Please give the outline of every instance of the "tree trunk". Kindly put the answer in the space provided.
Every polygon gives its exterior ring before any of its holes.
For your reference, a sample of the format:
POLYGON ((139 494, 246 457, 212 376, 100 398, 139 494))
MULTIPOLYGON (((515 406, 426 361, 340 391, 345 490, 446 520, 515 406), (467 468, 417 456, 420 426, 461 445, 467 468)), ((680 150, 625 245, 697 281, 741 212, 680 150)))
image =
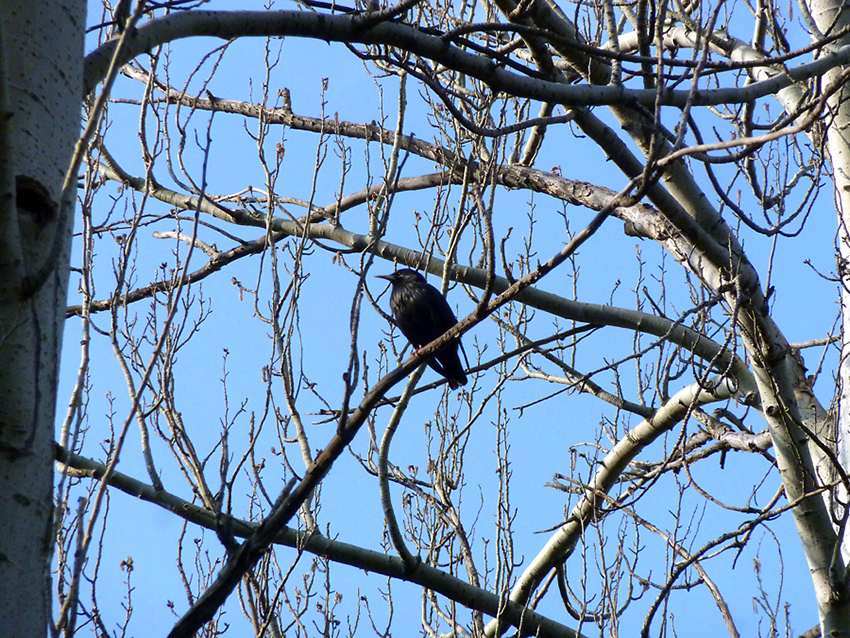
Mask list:
POLYGON ((50 617, 50 561, 52 542, 52 447, 58 370, 67 288, 73 209, 60 211, 60 195, 72 150, 79 132, 85 7, 83 0, 53 0, 35 3, 28 0, 0 0, 0 495, 0 516, 4 527, 0 539, 0 616, 6 636, 44 636, 50 617))
MULTIPOLYGON (((845 471, 850 467, 850 453, 848 435, 850 428, 850 365, 847 358, 850 354, 850 286, 850 231, 847 226, 850 222, 850 135, 847 130, 850 125, 850 93, 845 85, 828 99, 828 111, 824 117, 827 153, 832 167, 835 191, 834 197, 839 223, 837 248, 839 255, 838 272, 841 279, 842 341, 839 381, 839 409, 837 422, 838 458, 845 471)), ((850 12, 842 0, 812 0, 808 4, 814 24, 826 36, 850 25, 850 12)), ((818 600, 821 613, 823 635, 846 635, 850 630, 847 626, 848 606, 845 580, 837 594, 838 600, 818 600)), ((823 75, 822 86, 829 86, 845 68, 839 66, 823 75)), ((842 550, 845 564, 850 554, 850 546, 845 533, 842 550)), ((850 43, 850 38, 845 36, 833 44, 833 50, 850 43)), ((834 568, 836 573, 843 575, 844 567, 837 564, 834 568)), ((814 142, 819 143, 820 132, 815 128, 814 142)), ((846 490, 839 500, 846 502, 846 490)), ((812 40, 822 37, 813 32, 812 40)))

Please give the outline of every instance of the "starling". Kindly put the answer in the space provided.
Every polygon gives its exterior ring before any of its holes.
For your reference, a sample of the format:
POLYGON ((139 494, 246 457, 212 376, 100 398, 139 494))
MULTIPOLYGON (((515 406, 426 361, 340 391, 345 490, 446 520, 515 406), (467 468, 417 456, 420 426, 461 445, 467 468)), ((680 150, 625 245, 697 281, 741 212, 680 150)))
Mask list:
MULTIPOLYGON (((390 304, 396 323, 403 334, 416 349, 423 347, 442 335, 457 324, 457 320, 445 298, 417 272, 409 269, 402 269, 390 275, 378 275, 392 284, 392 290, 390 304)), ((463 348, 459 337, 450 342, 428 362, 431 367, 446 378, 452 390, 467 383, 467 378, 459 357, 458 348, 463 348)))

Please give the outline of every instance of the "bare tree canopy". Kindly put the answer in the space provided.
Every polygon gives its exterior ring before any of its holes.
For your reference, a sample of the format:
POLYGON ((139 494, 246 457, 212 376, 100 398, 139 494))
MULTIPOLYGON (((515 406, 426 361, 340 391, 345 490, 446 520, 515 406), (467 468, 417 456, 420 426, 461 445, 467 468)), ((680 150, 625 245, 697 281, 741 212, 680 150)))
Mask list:
POLYGON ((850 211, 850 6, 835 0, 712 2, 497 0, 261 4, 187 0, 91 4, 53 0, 38 10, 22 0, 0 0, 0 259, 8 276, 0 287, 0 502, 15 530, 0 545, 0 613, 21 636, 46 623, 52 635, 459 636, 850 636, 850 543, 847 539, 850 315, 850 211), (432 289, 415 334, 440 335, 428 343, 394 320, 386 277, 403 268, 418 271, 446 298, 450 312, 432 289), (57 43, 44 42, 41 15, 55 21, 57 43), (453 353, 462 336, 461 373, 453 353), (35 569, 45 577, 19 585, 35 569))

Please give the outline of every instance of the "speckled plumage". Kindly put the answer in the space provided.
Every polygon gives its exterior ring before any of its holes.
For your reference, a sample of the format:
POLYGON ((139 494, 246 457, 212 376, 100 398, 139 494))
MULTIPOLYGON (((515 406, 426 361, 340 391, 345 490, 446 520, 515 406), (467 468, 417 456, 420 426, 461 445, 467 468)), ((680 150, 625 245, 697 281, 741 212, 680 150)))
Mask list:
MULTIPOLYGON (((378 277, 388 280, 392 285, 390 304, 395 321, 402 333, 416 349, 421 348, 440 336, 456 324, 457 320, 448 303, 436 288, 429 284, 421 274, 409 269, 402 269, 390 275, 382 275, 378 277)), ((448 380, 450 387, 454 389, 467 383, 467 378, 459 357, 460 337, 450 342, 429 361, 429 365, 448 380)))

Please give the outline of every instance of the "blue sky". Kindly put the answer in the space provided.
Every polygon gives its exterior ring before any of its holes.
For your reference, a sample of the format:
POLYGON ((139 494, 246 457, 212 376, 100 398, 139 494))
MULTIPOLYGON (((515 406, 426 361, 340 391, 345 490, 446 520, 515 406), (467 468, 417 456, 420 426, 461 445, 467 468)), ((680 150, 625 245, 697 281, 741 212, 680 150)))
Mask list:
MULTIPOLYGON (((211 312, 200 332, 181 352, 176 367, 176 391, 184 422, 200 454, 213 453, 208 476, 216 476, 220 424, 224 410, 224 366, 230 414, 244 401, 246 409, 231 429, 231 451, 237 458, 247 445, 250 414, 262 414, 266 389, 261 369, 273 359, 268 326, 257 320, 250 296, 240 294, 232 279, 251 289, 262 273, 261 286, 268 290, 268 261, 255 256, 222 271, 191 291, 209 300, 211 312)), ((572 504, 563 493, 544 487, 555 473, 568 473, 573 451, 591 453, 601 417, 614 418, 614 412, 588 396, 562 394, 551 401, 518 410, 558 388, 539 380, 508 384, 500 407, 509 419, 517 559, 527 565, 572 504)), ((156 635, 168 630, 176 619, 166 606, 172 600, 179 615, 187 604, 175 567, 175 543, 182 531, 182 521, 167 512, 118 492, 111 497, 101 566, 99 604, 110 629, 120 620, 124 578, 119 562, 133 556, 134 616, 129 635, 156 635)), ((362 122, 377 120, 382 98, 386 128, 394 128, 398 86, 397 78, 371 78, 343 46, 291 38, 271 43, 282 59, 272 75, 273 90, 288 87, 296 113, 362 122)), ((624 236, 621 223, 611 218, 577 256, 579 301, 635 307, 635 288, 646 286, 656 300, 666 293, 671 317, 689 307, 687 284, 678 266, 651 242, 624 236), (641 282, 634 271, 639 258, 645 262, 641 282), (667 272, 663 289, 658 280, 663 269, 667 272)), ((816 275, 804 259, 825 274, 833 268, 834 211, 826 203, 816 209, 799 239, 779 239, 774 260, 772 313, 791 342, 827 336, 837 313, 834 285, 816 275)), ((305 261, 310 272, 299 305, 304 372, 335 407, 340 401, 349 340, 348 319, 356 278, 333 260, 334 254, 315 248, 305 261)), ((711 575, 723 587, 743 634, 755 634, 760 617, 753 613, 754 557, 760 548, 764 581, 776 588, 780 570, 773 538, 781 539, 783 598, 792 601, 793 631, 802 632, 816 622, 811 583, 790 517, 770 523, 771 534, 759 530, 733 566, 733 553, 707 565, 711 575)), ((344 455, 321 487, 321 529, 344 540, 379 550, 382 530, 377 481, 363 472, 353 455, 344 455)), ((507 254, 520 254, 529 229, 528 212, 534 210, 533 242, 537 260, 545 260, 564 245, 564 215, 575 233, 590 220, 590 213, 543 196, 499 190, 493 209, 497 239, 511 231, 507 254)), ((488 406, 487 416, 474 424, 468 448, 464 494, 465 522, 476 529, 476 551, 483 557, 485 539, 494 543, 494 509, 497 496, 495 412, 488 406)), ((218 113, 212 126, 207 178, 210 192, 225 194, 263 185, 255 144, 245 133, 256 130, 256 121, 218 113)), ((99 441, 108 437, 110 404, 121 423, 130 404, 107 339, 93 341, 86 453, 101 459, 99 441)), ((563 176, 618 190, 628 181, 588 141, 576 141, 564 126, 551 132, 536 166, 544 171, 557 166, 563 176)), ((208 88, 217 97, 248 100, 263 77, 263 40, 232 43, 208 88)), ((705 489, 740 507, 747 501, 750 485, 767 472, 767 463, 755 455, 730 453, 722 470, 714 459, 694 469, 694 479, 705 489)), ((282 140, 286 153, 277 195, 310 199, 317 136, 273 128, 265 145, 270 155, 282 140)), ((427 467, 427 425, 441 406, 441 390, 416 396, 393 445, 392 462, 401 467, 427 467)), ((138 107, 129 103, 111 105, 108 147, 129 174, 143 175, 138 138, 138 107)), ((701 635, 724 627, 704 587, 676 597, 670 609, 679 635, 701 635)), ((335 566, 335 586, 344 594, 341 609, 352 616, 359 595, 368 595, 376 616, 387 614, 379 603, 386 579, 347 567, 335 566)), ((426 191, 397 196, 386 240, 401 244, 413 242, 413 212, 426 215, 433 209, 433 193, 426 191)), ((609 329, 594 338, 578 358, 579 370, 592 370, 629 353, 633 334, 609 329)), ((141 284, 153 279, 161 263, 172 263, 173 241, 153 239, 145 228, 139 239, 136 277, 141 284)), ((388 340, 388 324, 364 301, 359 342, 370 365, 369 381, 376 381, 379 340, 388 340)), ((682 475, 667 475, 641 503, 640 509, 671 526, 682 475)), ((417 586, 393 583, 395 630, 417 633, 422 595, 417 586)), ((217 39, 177 43, 171 52, 171 82, 179 88, 217 39)), ((58 416, 75 378, 79 355, 79 319, 68 320, 58 416)), ((328 204, 339 187, 339 160, 331 143, 315 187, 317 205, 328 204)), ((188 500, 193 498, 163 443, 153 442, 166 488, 188 500)), ((708 528, 736 518, 723 509, 691 501, 683 505, 684 519, 708 528)), ((304 390, 301 410, 316 449, 333 436, 333 424, 310 424, 321 405, 304 390)), ((98 299, 108 296, 116 244, 109 237, 98 243, 98 299)), ((283 484, 288 475, 275 451, 276 439, 268 432, 257 454, 267 462, 266 482, 283 484)), ((119 470, 145 481, 137 428, 132 426, 119 470)), ((430 140, 417 84, 409 83, 408 131, 430 140)), ((495 357, 498 335, 492 324, 484 322, 463 338, 471 357, 475 343, 495 357)), ((346 194, 361 189, 368 179, 363 145, 352 142, 352 169, 346 180, 346 194)), ((744 247, 762 274, 770 260, 771 240, 743 232, 744 247)), ((664 547, 646 531, 641 531, 642 562, 659 561, 652 574, 661 581, 666 558, 664 547)), ((572 281, 564 268, 543 279, 539 287, 572 298, 572 281)), ((186 539, 204 538, 210 561, 221 558, 221 547, 213 533, 188 526, 186 539)), ((475 308, 464 291, 456 286, 448 297, 460 318, 475 308)), ((234 495, 234 514, 244 516, 250 504, 250 488, 245 478, 234 495)), ((655 461, 676 442, 677 432, 642 452, 641 460, 655 461)), ((346 212, 341 223, 351 231, 366 233, 364 212, 346 212)), ((113 96, 139 100, 141 85, 121 79, 113 96)), ((206 119, 200 115, 191 122, 187 144, 206 135, 206 119)), ((779 484, 774 472, 757 493, 760 505, 768 501, 779 484)), ((540 609, 572 626, 552 594, 540 609)), ((553 332, 552 324, 539 312, 532 329, 537 338, 553 332)), ((98 223, 106 218, 111 200, 101 195, 92 213, 98 223)), ((236 599, 230 599, 226 618, 239 627, 243 621, 236 599)), ((425 163, 410 157, 404 175, 433 171, 425 163)), ((824 405, 831 400, 830 372, 816 390, 824 405)), ((260 229, 225 228, 245 240, 262 236, 260 229)), ((571 577, 582 578, 581 551, 567 565, 571 577)), ((202 229, 200 237, 223 248, 229 245, 224 237, 202 229)), ((200 152, 186 153, 193 176, 200 177, 200 152)), ((379 180, 378 147, 371 145, 371 177, 379 180)), ((171 187, 164 161, 155 165, 156 179, 171 187)), ((390 414, 386 408, 375 413, 379 437, 390 414)), ((355 454, 367 452, 366 431, 351 446, 355 454)), ((143 322, 150 302, 144 301, 129 310, 143 322)), ((819 349, 803 353, 811 370, 818 363, 819 349)), ((78 303, 77 278, 72 274, 69 304, 78 303)), ((393 265, 379 261, 370 273, 386 274, 393 265)), ((595 558, 588 552, 587 578, 595 577, 595 558)), ((385 289, 382 281, 369 280, 374 295, 385 289)), ((638 424, 635 416, 618 421, 618 427, 638 424)), ((168 206, 150 202, 151 210, 167 213, 168 206)), ((107 315, 99 315, 94 324, 107 329, 107 315)), ((483 377, 482 392, 493 387, 493 379, 483 377)), ((613 377, 603 375, 599 382, 611 389, 613 377)), ((434 381, 438 376, 428 369, 422 383, 434 381)), ((204 262, 203 254, 195 254, 192 270, 204 262)), ((447 405, 456 410, 459 399, 450 394, 447 405)), ((763 428, 759 418, 749 418, 750 427, 763 428)), ((399 509, 402 490, 392 488, 399 509)), ((613 533, 617 523, 612 519, 604 529, 613 533)), ((624 388, 634 387, 633 379, 623 378, 624 388)), ((345 257, 356 268, 357 256, 345 257)), ((379 303, 388 311, 387 295, 379 303)))

